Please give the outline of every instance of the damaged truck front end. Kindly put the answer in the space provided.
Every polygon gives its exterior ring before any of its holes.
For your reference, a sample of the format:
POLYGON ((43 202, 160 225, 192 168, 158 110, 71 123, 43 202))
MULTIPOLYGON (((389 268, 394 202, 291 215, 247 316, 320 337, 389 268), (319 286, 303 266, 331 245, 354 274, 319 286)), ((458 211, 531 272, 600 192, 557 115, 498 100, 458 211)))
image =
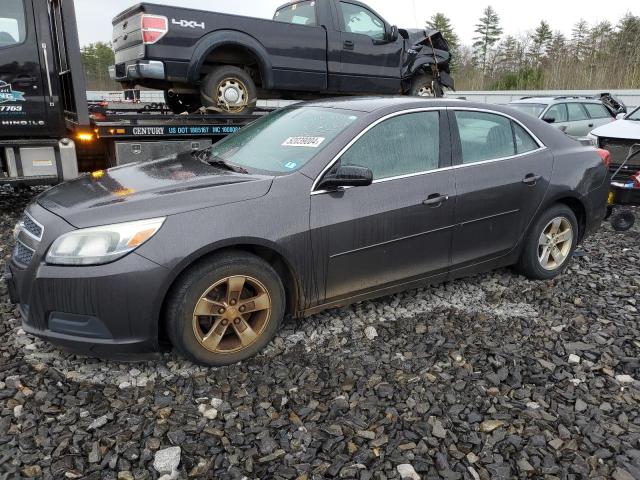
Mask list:
POLYGON ((403 86, 407 92, 417 95, 442 97, 445 89, 455 90, 455 84, 450 69, 452 54, 448 43, 440 31, 419 29, 420 30, 401 30, 400 34, 405 38, 406 47, 402 70, 403 86), (432 82, 429 90, 429 82, 432 82))

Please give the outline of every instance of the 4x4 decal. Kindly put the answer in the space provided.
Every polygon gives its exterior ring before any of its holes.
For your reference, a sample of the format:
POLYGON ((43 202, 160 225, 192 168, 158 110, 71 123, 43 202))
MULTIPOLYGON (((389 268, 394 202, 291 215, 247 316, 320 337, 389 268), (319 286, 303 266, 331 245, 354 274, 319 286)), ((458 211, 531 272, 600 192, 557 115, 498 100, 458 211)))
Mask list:
POLYGON ((192 21, 186 20, 180 20, 172 19, 172 24, 182 26, 180 27, 187 28, 191 28, 193 29, 198 28, 205 29, 205 23, 203 22, 192 21))
POLYGON ((11 102, 25 101, 24 92, 21 92, 13 90, 11 85, 3 81, 0 81, 0 104, 4 103, 11 102))

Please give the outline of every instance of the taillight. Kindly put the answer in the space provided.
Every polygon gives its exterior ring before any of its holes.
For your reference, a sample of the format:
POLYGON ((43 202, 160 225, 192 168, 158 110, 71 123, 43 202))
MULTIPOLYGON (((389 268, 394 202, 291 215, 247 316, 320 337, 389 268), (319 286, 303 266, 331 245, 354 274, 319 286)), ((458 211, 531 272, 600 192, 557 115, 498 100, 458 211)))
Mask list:
POLYGON ((606 167, 609 168, 611 163, 611 155, 609 151, 602 149, 598 148, 597 151, 606 167))
POLYGON ((143 42, 145 44, 154 44, 167 34, 168 30, 168 17, 152 15, 142 15, 141 20, 141 26, 143 42))

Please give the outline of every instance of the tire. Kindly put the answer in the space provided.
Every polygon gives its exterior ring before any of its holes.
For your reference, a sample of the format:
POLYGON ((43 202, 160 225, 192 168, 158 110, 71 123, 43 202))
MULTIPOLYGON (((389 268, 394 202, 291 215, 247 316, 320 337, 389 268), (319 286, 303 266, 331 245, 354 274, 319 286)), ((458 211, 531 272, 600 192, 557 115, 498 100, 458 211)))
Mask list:
POLYGON ((443 97, 443 91, 441 86, 438 82, 434 82, 433 74, 423 73, 413 79, 410 95, 415 96, 438 98, 443 97))
POLYGON ((630 230, 634 226, 635 222, 635 216, 632 212, 628 211, 624 211, 616 214, 611 217, 611 224, 614 230, 618 232, 625 232, 630 230))
POLYGON ((171 94, 165 90, 164 95, 165 103, 169 110, 175 114, 192 113, 199 109, 202 105, 198 95, 191 95, 171 94))
POLYGON ((168 299, 165 319, 169 339, 179 353, 195 363, 215 367, 234 364, 254 356, 266 347, 277 333, 285 312, 285 292, 281 279, 273 268, 259 257, 241 252, 227 252, 197 264, 185 273, 171 291, 168 299), (238 300, 238 295, 229 291, 229 285, 244 285, 238 300), (241 313, 243 308, 257 309, 250 313, 241 313), (258 302, 245 301, 253 298, 261 298, 258 302), (243 283, 238 282, 238 278, 244 278, 243 283), (263 308, 268 302, 269 310, 263 308))
POLYGON ((201 87, 201 98, 203 106, 207 107, 225 114, 251 114, 255 108, 257 100, 257 89, 254 82, 249 74, 243 69, 233 66, 217 66, 204 80, 201 87), (229 103, 232 101, 236 103, 229 103))
MULTIPOLYGON (((538 218, 527 234, 521 257, 516 269, 528 278, 535 280, 547 280, 555 278, 564 271, 570 264, 577 245, 579 230, 578 224, 575 214, 567 205, 557 204, 551 207, 538 218), (546 262, 539 256, 546 254, 545 248, 541 243, 543 234, 554 235, 552 222, 559 222, 559 230, 557 235, 570 229, 572 239, 557 244, 557 249, 561 254, 562 261, 556 260, 551 253, 546 262)), ((565 237, 555 236, 559 240, 565 237)), ((554 245, 554 239, 549 245, 554 245)), ((547 247, 552 251, 553 247, 547 247)), ((549 237, 545 240, 549 242, 549 237)))

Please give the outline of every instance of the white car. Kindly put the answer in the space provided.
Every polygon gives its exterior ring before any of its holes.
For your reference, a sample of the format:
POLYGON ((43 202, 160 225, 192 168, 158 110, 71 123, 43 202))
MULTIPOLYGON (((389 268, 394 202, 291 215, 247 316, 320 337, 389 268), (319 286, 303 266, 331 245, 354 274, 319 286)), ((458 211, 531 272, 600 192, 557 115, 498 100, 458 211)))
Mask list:
MULTIPOLYGON (((624 162, 634 146, 640 144, 640 107, 639 107, 621 119, 594 129, 589 136, 593 143, 599 147, 609 151, 611 154, 611 164, 612 172, 617 171, 624 162)), ((625 181, 640 170, 640 156, 636 156, 624 165, 615 179, 625 181)), ((634 149, 640 149, 640 145, 634 149)))

